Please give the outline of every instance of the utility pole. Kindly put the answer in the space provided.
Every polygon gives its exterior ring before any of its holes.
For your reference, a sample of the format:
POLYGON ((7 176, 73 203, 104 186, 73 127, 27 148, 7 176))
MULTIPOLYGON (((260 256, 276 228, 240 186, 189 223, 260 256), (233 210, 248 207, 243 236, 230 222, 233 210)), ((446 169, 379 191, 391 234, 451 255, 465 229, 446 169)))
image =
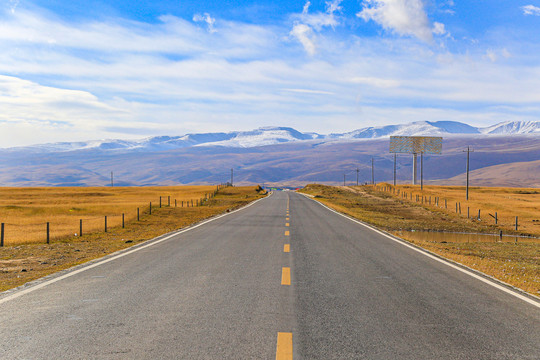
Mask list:
POLYGON ((373 185, 375 184, 374 177, 374 158, 371 159, 372 180, 373 181, 371 181, 373 185))
POLYGON ((474 152, 474 150, 471 150, 469 145, 467 148, 467 150, 463 150, 463 152, 467 152, 466 171, 466 200, 470 199, 469 198, 469 156, 470 152, 474 152))
POLYGON ((233 168, 231 168, 231 186, 233 186, 233 168))
POLYGON ((423 189, 423 150, 421 153, 421 192, 423 189))
POLYGON ((112 170, 111 173, 111 187, 114 187, 113 174, 112 170))
POLYGON ((413 154, 413 185, 417 185, 417 154, 415 151, 413 154))
POLYGON ((359 186, 359 170, 357 167, 356 172, 356 186, 359 186))
POLYGON ((394 174, 393 179, 394 181, 393 182, 394 188, 396 185, 396 167, 397 153, 394 153, 394 167, 393 176, 394 174))

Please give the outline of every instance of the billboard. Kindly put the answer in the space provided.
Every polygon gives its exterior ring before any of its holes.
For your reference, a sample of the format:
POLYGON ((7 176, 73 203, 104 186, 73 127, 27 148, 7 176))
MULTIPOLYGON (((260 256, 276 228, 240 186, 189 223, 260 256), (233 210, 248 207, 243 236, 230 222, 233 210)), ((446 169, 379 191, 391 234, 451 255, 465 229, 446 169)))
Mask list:
POLYGON ((412 136, 390 136, 390 153, 402 153, 417 154, 421 153, 426 154, 441 154, 442 148, 442 137, 434 137, 412 136))

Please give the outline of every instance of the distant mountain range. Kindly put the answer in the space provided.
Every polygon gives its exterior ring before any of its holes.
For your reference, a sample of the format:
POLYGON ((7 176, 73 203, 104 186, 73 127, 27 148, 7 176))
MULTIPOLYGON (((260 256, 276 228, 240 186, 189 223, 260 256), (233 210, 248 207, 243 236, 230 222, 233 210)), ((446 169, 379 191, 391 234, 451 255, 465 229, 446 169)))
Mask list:
MULTIPOLYGON (((114 172, 115 185, 125 186, 192 184, 217 184, 230 180, 230 168, 234 169, 235 184, 275 184, 300 185, 312 182, 342 184, 344 176, 349 184, 355 183, 358 168, 360 183, 371 180, 371 162, 374 158, 376 181, 391 181, 393 176, 393 154, 389 153, 389 136, 398 135, 443 136, 443 151, 441 155, 424 156, 424 179, 429 183, 460 185, 464 183, 465 159, 463 150, 469 146, 473 149, 470 166, 472 185, 540 187, 540 122, 507 122, 484 128, 477 128, 458 122, 417 122, 409 124, 366 128, 347 133, 324 135, 313 133, 303 133, 287 127, 267 127, 249 131, 152 137, 136 141, 113 140, 48 144, 4 149, 0 149, 0 186, 106 186, 110 184, 110 174, 114 172)), ((398 182, 410 183, 412 168, 412 157, 405 154, 398 156, 397 171, 398 182)))
POLYGON ((141 152, 158 152, 196 146, 212 146, 246 148, 264 146, 296 141, 317 140, 337 141, 342 140, 346 141, 358 139, 373 139, 386 138, 392 136, 449 136, 472 135, 493 135, 540 134, 540 121, 510 121, 483 128, 475 127, 460 122, 448 121, 431 122, 427 121, 405 124, 374 127, 368 127, 345 133, 336 133, 325 135, 314 133, 303 133, 289 127, 264 127, 250 131, 244 131, 192 134, 188 134, 181 136, 163 136, 151 137, 139 140, 98 140, 83 142, 68 142, 45 144, 5 149, 0 149, 0 153, 7 152, 45 153, 56 152, 63 152, 93 149, 114 152, 136 151, 141 152))

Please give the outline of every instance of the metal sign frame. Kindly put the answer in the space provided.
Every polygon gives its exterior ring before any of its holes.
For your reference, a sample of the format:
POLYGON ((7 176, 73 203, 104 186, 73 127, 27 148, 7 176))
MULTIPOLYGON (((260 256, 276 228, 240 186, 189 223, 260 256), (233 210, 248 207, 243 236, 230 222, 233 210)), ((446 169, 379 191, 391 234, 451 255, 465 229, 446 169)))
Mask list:
MULTIPOLYGON (((390 136, 390 153, 394 153, 394 156, 398 153, 404 153, 413 154, 413 185, 417 185, 417 154, 420 154, 421 158, 421 187, 423 190, 423 154, 441 154, 442 150, 442 137, 412 136, 390 136)), ((394 184, 396 181, 396 176, 395 172, 396 162, 396 155, 394 158, 394 184)))
POLYGON ((413 136, 390 136, 390 153, 403 153, 416 154, 420 153, 427 154, 441 154, 442 150, 442 137, 435 137, 413 136))

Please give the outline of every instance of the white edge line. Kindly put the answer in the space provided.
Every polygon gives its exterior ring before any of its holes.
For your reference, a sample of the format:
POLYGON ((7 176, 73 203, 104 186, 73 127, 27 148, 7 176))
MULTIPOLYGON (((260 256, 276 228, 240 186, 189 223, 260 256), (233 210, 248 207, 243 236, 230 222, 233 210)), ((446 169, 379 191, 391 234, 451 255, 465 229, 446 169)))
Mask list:
POLYGON ((219 215, 192 226, 185 229, 176 231, 169 235, 161 239, 157 240, 153 239, 147 240, 148 244, 137 247, 127 251, 123 250, 120 250, 120 254, 101 260, 89 265, 82 264, 83 267, 69 272, 65 274, 46 281, 22 290, 14 292, 13 294, 0 299, 0 304, 2 304, 15 299, 19 297, 45 287, 54 283, 70 277, 93 268, 107 263, 128 255, 155 245, 170 239, 176 236, 184 233, 231 214, 238 212, 247 208, 262 200, 268 198, 271 194, 267 197, 263 198, 254 201, 242 207, 231 212, 219 215))
POLYGON ((540 302, 536 301, 533 299, 523 295, 502 285, 497 283, 499 280, 492 280, 483 276, 479 275, 475 273, 477 270, 472 269, 464 265, 460 264, 460 266, 454 264, 450 261, 432 253, 428 250, 419 248, 408 243, 403 240, 395 238, 383 232, 372 226, 352 218, 349 216, 341 213, 316 200, 312 199, 308 197, 308 199, 312 200, 327 209, 335 213, 367 228, 393 241, 409 248, 430 258, 457 270, 481 281, 498 289, 516 297, 528 303, 540 308, 540 302))

